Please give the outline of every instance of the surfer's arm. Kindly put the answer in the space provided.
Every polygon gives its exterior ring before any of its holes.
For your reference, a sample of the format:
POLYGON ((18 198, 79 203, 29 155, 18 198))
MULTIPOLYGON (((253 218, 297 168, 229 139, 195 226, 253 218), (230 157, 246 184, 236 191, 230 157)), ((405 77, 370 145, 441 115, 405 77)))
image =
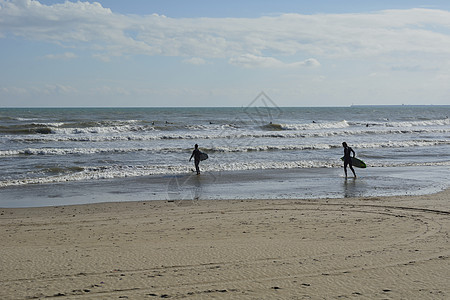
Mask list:
POLYGON ((356 153, 355 152, 351 147, 350 149, 353 154, 353 157, 355 157, 356 153))
POLYGON ((193 156, 194 156, 194 152, 193 152, 189 160, 190 162, 193 156))

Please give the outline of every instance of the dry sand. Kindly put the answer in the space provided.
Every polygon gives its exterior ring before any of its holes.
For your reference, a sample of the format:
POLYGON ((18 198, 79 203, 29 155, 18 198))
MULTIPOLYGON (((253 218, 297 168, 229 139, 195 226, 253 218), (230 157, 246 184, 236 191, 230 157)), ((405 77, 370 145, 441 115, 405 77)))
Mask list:
POLYGON ((435 195, 399 197, 304 200, 162 201, 109 203, 75 206, 17 209, 0 209, 0 299, 62 298, 67 299, 271 299, 450 299, 450 192, 446 191, 435 195))

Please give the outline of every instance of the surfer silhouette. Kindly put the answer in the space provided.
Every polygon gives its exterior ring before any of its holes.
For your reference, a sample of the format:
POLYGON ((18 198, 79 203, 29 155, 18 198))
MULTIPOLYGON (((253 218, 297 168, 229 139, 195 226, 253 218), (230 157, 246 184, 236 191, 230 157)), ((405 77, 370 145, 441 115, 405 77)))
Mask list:
POLYGON ((194 162, 197 174, 198 175, 200 175, 200 171, 199 166, 201 152, 200 151, 198 148, 198 144, 195 144, 195 149, 194 149, 190 158, 189 161, 194 157, 194 162))
POLYGON ((344 148, 344 169, 346 179, 347 177, 347 164, 353 173, 353 174, 356 179, 356 175, 355 172, 353 168, 352 159, 352 157, 355 157, 355 152, 352 148, 348 146, 346 142, 343 142, 342 144, 344 148), (351 153, 353 153, 353 156, 351 156, 351 153))

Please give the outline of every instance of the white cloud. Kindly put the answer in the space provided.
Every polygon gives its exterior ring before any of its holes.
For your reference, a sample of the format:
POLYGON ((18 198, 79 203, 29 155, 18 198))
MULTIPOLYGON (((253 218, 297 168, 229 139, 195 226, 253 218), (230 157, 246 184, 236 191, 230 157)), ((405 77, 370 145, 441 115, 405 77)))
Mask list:
POLYGON ((270 57, 265 57, 257 56, 250 54, 245 54, 236 58, 232 58, 228 61, 232 64, 249 68, 254 67, 275 67, 280 66, 284 63, 274 58, 270 57))
POLYGON ((44 57, 44 58, 48 59, 61 60, 66 60, 73 59, 77 58, 77 55, 71 52, 64 52, 66 53, 58 54, 49 54, 44 57))
POLYGON ((0 37, 4 38, 11 35, 18 36, 28 39, 56 43, 64 46, 79 47, 92 50, 96 56, 106 61, 115 56, 138 54, 195 57, 184 61, 190 63, 200 63, 208 58, 223 58, 234 64, 249 67, 259 66, 264 67, 313 66, 318 65, 317 60, 309 60, 294 64, 286 64, 272 57, 287 57, 286 61, 291 61, 298 57, 315 57, 351 59, 393 55, 398 56, 414 54, 421 54, 423 59, 430 55, 438 55, 448 60, 450 52, 450 11, 430 9, 389 10, 372 13, 348 14, 321 14, 313 15, 287 14, 254 18, 189 18, 177 19, 159 15, 135 16, 117 14, 95 2, 67 2, 48 6, 32 0, 9 1, 0 0, 0 37))
POLYGON ((18 87, 14 86, 6 87, 0 87, 0 95, 7 96, 35 96, 62 95, 66 95, 78 93, 78 90, 74 87, 68 85, 56 84, 45 84, 47 85, 40 86, 18 87))
POLYGON ((21 96, 28 95, 28 93, 27 89, 19 87, 1 87, 0 90, 0 95, 7 96, 21 96))
POLYGON ((246 54, 235 58, 231 58, 229 61, 231 64, 248 68, 253 68, 257 67, 264 68, 287 68, 310 67, 316 67, 321 65, 316 59, 312 58, 303 61, 291 63, 285 63, 277 59, 270 57, 266 57, 258 56, 250 54, 246 54))
POLYGON ((45 94, 52 95, 63 95, 72 94, 77 92, 79 91, 75 88, 71 86, 59 84, 48 84, 38 90, 38 91, 45 94))
POLYGON ((203 58, 194 57, 192 58, 183 60, 184 63, 196 65, 202 65, 206 64, 206 60, 202 59, 203 58))
POLYGON ((306 60, 301 62, 295 63, 295 64, 299 66, 312 67, 316 67, 320 66, 320 62, 313 58, 310 58, 306 60))

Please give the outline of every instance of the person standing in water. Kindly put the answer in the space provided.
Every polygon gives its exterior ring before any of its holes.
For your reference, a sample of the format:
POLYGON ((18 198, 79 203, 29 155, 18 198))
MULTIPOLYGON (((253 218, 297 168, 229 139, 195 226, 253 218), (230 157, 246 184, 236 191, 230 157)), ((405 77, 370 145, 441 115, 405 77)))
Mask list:
POLYGON ((346 142, 343 142, 342 144, 344 148, 344 169, 346 179, 347 177, 347 164, 353 173, 353 174, 356 179, 356 175, 355 172, 353 168, 352 161, 352 157, 355 157, 355 152, 352 148, 348 146, 346 142), (351 153, 353 153, 353 156, 351 156, 351 153))
POLYGON ((200 175, 200 171, 199 166, 201 152, 200 151, 198 148, 198 144, 195 144, 195 149, 194 149, 190 158, 189 161, 194 157, 194 162, 197 174, 198 175, 200 175))

